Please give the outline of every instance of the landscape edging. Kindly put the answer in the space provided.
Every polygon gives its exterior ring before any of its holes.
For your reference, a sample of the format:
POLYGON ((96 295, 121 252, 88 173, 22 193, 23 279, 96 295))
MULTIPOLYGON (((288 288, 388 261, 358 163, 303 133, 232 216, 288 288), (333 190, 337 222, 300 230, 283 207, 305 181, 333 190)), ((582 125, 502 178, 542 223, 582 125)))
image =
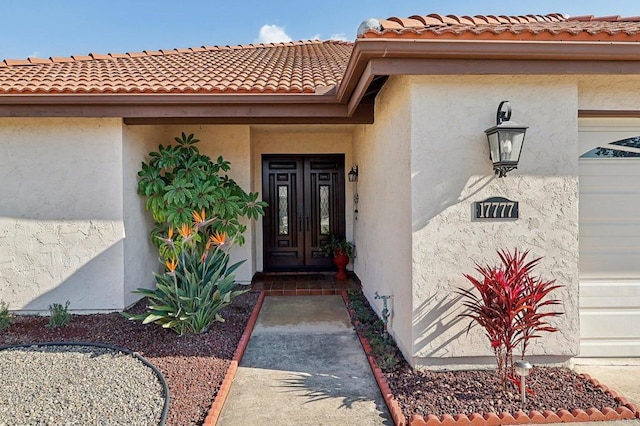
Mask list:
MULTIPOLYGON (((541 412, 533 410, 528 413, 521 411, 513 413, 504 412, 499 414, 493 413, 482 414, 474 413, 469 416, 462 414, 451 415, 447 414, 441 416, 427 415, 426 419, 421 415, 413 413, 408 423, 400 408, 397 400, 391 391, 384 374, 377 364, 372 353, 372 349, 368 341, 356 327, 355 329, 366 355, 379 388, 396 426, 493 426, 515 424, 542 424, 547 423, 626 420, 640 417, 640 409, 623 397, 587 374, 579 374, 593 385, 613 397, 621 405, 616 409, 609 407, 604 407, 602 411, 592 407, 586 410, 576 409, 570 412, 564 409, 554 412, 549 410, 541 412)), ((355 313, 349 306, 350 301, 347 291, 342 290, 342 296, 351 320, 355 323, 355 313)))
POLYGON ((55 342, 45 342, 7 345, 0 345, 0 350, 20 348, 28 348, 36 346, 65 346, 88 347, 94 347, 108 349, 112 351, 124 353, 135 358, 144 365, 153 371, 161 385, 165 396, 159 425, 164 426, 168 415, 170 399, 169 387, 165 377, 159 369, 152 363, 139 353, 124 347, 110 344, 78 341, 57 341, 55 342))
POLYGON ((228 368, 220 388, 211 406, 203 424, 205 426, 214 426, 217 422, 229 392, 232 383, 234 379, 240 362, 243 356, 254 328, 265 297, 265 292, 261 291, 258 299, 239 342, 231 362, 228 368))

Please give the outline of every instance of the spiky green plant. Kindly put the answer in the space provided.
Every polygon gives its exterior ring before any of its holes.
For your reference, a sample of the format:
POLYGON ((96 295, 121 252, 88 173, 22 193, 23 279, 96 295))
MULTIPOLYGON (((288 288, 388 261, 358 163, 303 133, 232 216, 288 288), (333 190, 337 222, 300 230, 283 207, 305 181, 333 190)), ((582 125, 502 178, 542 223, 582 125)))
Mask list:
POLYGON ((194 222, 192 226, 182 225, 178 231, 178 235, 174 240, 173 227, 169 230, 167 238, 159 238, 168 251, 173 253, 172 257, 164 262, 166 270, 163 274, 154 274, 156 279, 156 289, 138 289, 134 292, 148 297, 149 303, 146 312, 139 314, 122 313, 127 318, 140 321, 144 324, 156 323, 181 335, 202 333, 207 331, 214 322, 225 320, 219 315, 220 310, 231 303, 232 299, 248 290, 239 289, 233 273, 244 261, 229 266, 229 256, 228 251, 234 240, 224 233, 216 232, 207 239, 205 244, 199 244, 201 234, 206 235, 206 227, 215 220, 207 220, 204 213, 193 212, 194 222))

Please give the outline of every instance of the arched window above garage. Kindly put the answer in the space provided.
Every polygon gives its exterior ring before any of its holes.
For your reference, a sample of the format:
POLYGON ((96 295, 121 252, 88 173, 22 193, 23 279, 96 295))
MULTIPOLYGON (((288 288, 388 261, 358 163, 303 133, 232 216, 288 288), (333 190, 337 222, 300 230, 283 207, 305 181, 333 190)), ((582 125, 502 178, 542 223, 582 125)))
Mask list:
POLYGON ((597 147, 581 155, 580 158, 627 158, 640 157, 640 136, 635 136, 637 137, 628 138, 597 147))

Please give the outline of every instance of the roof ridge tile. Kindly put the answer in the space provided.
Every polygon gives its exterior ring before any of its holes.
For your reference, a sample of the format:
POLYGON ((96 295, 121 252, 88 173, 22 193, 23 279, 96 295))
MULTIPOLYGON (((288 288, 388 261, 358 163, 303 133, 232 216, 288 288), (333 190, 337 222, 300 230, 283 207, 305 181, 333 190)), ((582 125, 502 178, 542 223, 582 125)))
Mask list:
POLYGON ((48 59, 35 57, 28 57, 27 59, 30 63, 35 64, 47 64, 51 62, 48 59))
POLYGON ((492 39, 508 41, 518 41, 524 38, 534 41, 540 36, 539 40, 614 42, 640 42, 640 16, 624 17, 617 15, 595 17, 591 15, 573 17, 559 13, 554 13, 543 15, 530 14, 524 15, 477 15, 473 16, 443 15, 434 13, 427 15, 413 15, 408 18, 394 17, 378 20, 372 19, 376 23, 365 27, 358 35, 359 39, 391 38, 450 39, 454 38, 465 39, 492 39))

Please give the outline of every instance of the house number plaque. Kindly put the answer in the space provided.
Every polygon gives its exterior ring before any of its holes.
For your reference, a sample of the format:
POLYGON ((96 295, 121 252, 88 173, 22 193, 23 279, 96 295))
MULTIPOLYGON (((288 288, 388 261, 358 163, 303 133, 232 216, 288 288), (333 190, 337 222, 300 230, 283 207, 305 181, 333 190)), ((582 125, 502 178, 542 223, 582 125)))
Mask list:
POLYGON ((478 202, 474 202, 475 209, 475 219, 482 220, 500 220, 519 219, 519 203, 502 197, 492 197, 478 202))

